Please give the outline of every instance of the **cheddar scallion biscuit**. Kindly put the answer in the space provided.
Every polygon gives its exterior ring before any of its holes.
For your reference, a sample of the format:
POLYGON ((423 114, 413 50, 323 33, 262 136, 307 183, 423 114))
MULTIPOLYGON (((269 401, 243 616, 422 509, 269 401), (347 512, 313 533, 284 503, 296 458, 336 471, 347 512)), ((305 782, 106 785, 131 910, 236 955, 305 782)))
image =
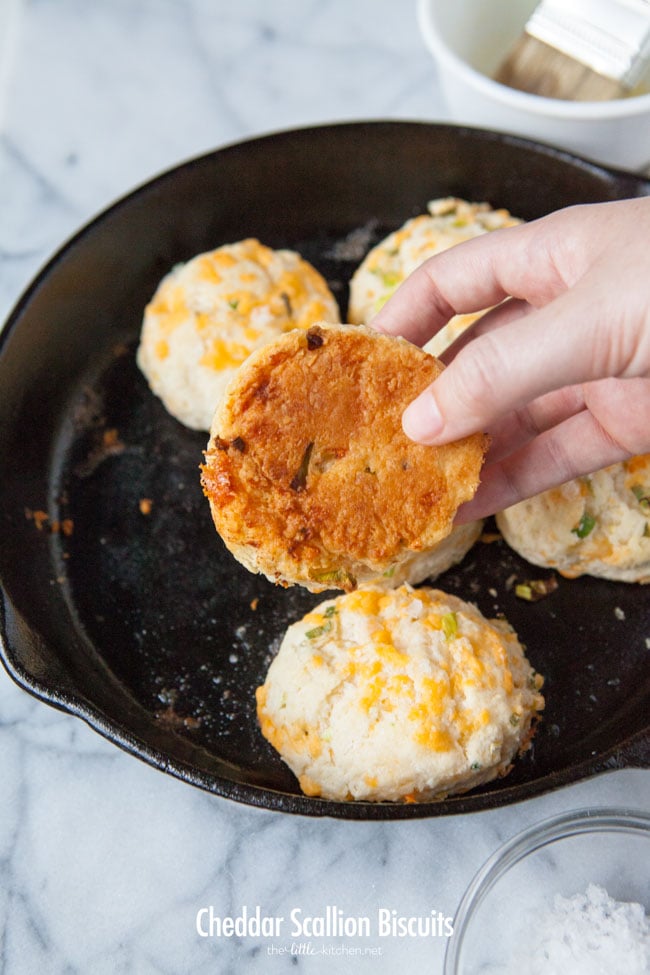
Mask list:
POLYGON ((339 800, 429 801, 474 788, 508 772, 516 755, 528 747, 538 712, 543 708, 542 677, 532 669, 514 632, 503 620, 486 620, 475 607, 441 591, 404 587, 390 592, 370 587, 322 603, 289 629, 256 697, 261 731, 293 771, 305 794, 339 800))
POLYGON ((511 507, 497 515, 497 524, 508 544, 524 558, 536 565, 555 568, 564 576, 572 578, 585 574, 617 581, 650 583, 650 455, 646 454, 610 466, 593 474, 575 479, 511 507))
POLYGON ((438 448, 415 444, 401 430, 402 411, 439 373, 442 367, 436 359, 406 341, 362 327, 320 324, 305 331, 292 331, 254 353, 239 370, 216 411, 201 478, 217 530, 234 556, 251 570, 283 585, 301 584, 315 592, 335 588, 350 590, 380 575, 396 571, 413 556, 432 549, 450 534, 458 506, 475 494, 488 438, 480 434, 438 448))
POLYGON ((162 400, 169 412, 190 428, 209 430, 215 408, 228 382, 250 353, 278 335, 293 328, 306 328, 320 320, 339 322, 338 306, 323 277, 294 251, 273 250, 254 239, 246 239, 197 256, 172 270, 161 282, 145 312, 137 360, 152 389, 162 400))

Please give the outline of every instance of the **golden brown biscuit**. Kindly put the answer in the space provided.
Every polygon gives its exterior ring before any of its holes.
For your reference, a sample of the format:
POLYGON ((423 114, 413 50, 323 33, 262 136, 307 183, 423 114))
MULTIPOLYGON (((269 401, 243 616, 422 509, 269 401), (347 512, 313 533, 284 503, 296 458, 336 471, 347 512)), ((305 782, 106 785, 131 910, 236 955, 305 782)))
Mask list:
POLYGON ((322 324, 303 332, 290 332, 253 354, 240 369, 216 411, 202 474, 203 489, 209 500, 216 528, 235 557, 252 571, 283 585, 302 584, 314 592, 334 588, 349 590, 434 546, 450 533, 458 505, 474 496, 488 439, 480 433, 443 447, 427 447, 412 442, 401 430, 401 416, 405 406, 436 378, 442 367, 436 359, 402 339, 386 336, 362 326, 322 324))

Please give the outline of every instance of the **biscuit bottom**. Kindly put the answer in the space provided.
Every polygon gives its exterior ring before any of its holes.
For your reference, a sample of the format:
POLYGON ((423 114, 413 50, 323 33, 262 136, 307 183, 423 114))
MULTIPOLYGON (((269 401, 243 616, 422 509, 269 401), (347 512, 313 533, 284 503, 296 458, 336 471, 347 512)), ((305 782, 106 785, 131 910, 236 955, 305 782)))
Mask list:
POLYGON ((418 801, 440 799, 481 785, 509 772, 515 755, 528 747, 539 711, 543 710, 542 677, 532 669, 513 630, 503 620, 486 620, 475 606, 437 590, 404 586, 389 592, 373 586, 323 602, 288 630, 263 684, 256 693, 261 731, 294 773, 306 794, 335 800, 418 801))
POLYGON ((215 414, 201 478, 216 528, 235 557, 251 570, 283 585, 300 584, 314 591, 338 588, 348 591, 379 576, 389 577, 415 556, 428 552, 450 534, 457 508, 475 494, 488 438, 480 434, 437 448, 413 443, 402 431, 401 418, 404 408, 438 376, 443 366, 434 358, 408 342, 359 326, 318 324, 305 332, 290 332, 253 354, 237 372, 215 414))

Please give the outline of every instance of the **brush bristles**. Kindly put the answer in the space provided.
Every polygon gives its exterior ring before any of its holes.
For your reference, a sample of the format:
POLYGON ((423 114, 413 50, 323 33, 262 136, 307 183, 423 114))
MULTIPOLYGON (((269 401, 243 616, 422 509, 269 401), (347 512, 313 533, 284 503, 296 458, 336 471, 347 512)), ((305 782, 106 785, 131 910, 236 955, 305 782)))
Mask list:
POLYGON ((524 34, 504 61, 494 76, 496 81, 515 89, 549 98, 579 101, 604 101, 624 96, 628 93, 620 81, 601 75, 574 59, 530 35, 524 34))

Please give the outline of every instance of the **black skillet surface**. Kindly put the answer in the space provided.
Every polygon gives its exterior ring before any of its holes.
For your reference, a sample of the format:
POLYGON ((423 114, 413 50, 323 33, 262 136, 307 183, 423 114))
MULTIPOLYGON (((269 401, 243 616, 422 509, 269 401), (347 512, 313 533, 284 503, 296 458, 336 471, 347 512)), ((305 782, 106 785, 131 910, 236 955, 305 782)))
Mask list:
POLYGON ((589 579, 559 580, 559 590, 534 605, 516 599, 511 583, 545 575, 516 557, 502 542, 478 544, 463 563, 435 584, 477 603, 485 614, 505 613, 519 633, 534 666, 546 676, 547 710, 531 750, 508 778, 473 793, 428 805, 340 803, 308 798, 256 729, 253 695, 287 625, 322 598, 299 590, 281 590, 242 569, 225 550, 213 529, 197 475, 206 436, 186 430, 152 397, 133 360, 143 307, 171 265, 227 242, 255 235, 268 245, 296 248, 325 274, 344 309, 349 278, 361 257, 341 246, 355 230, 368 247, 426 207, 427 200, 447 194, 488 201, 529 220, 564 205, 650 194, 650 183, 629 174, 611 172, 547 147, 479 130, 421 123, 373 122, 319 127, 278 134, 234 145, 186 163, 138 189, 91 222, 54 257, 21 299, 4 331, 0 344, 1 650, 5 666, 17 683, 41 699, 76 714, 109 739, 163 770, 224 797, 285 812, 366 819, 422 817, 485 809, 519 800, 608 768, 650 764, 650 732, 647 715, 649 602, 646 588, 589 579))

